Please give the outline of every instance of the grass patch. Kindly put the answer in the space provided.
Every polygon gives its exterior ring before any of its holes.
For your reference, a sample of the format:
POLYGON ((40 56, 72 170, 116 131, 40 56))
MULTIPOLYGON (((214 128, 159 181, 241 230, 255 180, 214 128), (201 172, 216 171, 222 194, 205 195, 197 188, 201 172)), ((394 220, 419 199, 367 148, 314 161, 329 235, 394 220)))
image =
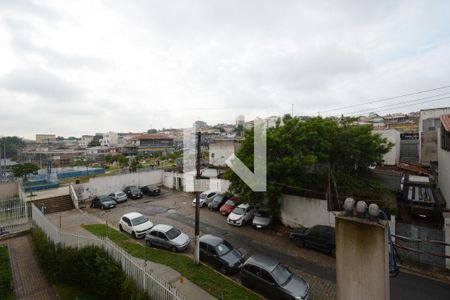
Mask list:
POLYGON ((96 298, 90 295, 85 291, 78 288, 61 283, 55 283, 54 286, 60 299, 63 300, 75 300, 73 299, 82 300, 99 300, 99 298, 96 298))
POLYGON ((261 299, 258 295, 254 294, 230 279, 201 264, 197 266, 191 258, 187 256, 149 247, 144 247, 141 243, 129 242, 129 236, 110 228, 103 224, 94 224, 92 225, 84 225, 83 227, 90 232, 98 236, 107 236, 133 256, 158 263, 168 266, 177 271, 192 282, 206 291, 215 297, 220 299, 223 294, 223 299, 261 299))
POLYGON ((8 248, 6 246, 0 245, 0 291, 1 299, 9 300, 16 299, 12 288, 12 275, 10 265, 8 248))

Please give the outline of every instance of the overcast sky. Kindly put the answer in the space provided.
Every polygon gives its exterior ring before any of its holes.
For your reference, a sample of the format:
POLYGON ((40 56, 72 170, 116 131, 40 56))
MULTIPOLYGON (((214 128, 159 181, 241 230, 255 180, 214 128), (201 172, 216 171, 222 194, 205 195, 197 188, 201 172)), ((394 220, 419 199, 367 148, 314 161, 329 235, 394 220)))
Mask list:
MULTIPOLYGON (((232 122, 241 113, 248 119, 290 113, 294 103, 294 114, 308 115, 339 107, 450 85, 450 1, 233 1, 229 0, 217 1, 122 1, 106 0, 42 1, 0 0, 0 135, 16 135, 31 138, 37 133, 53 133, 66 136, 108 131, 141 131, 152 128, 187 127, 196 119, 203 119, 209 123, 232 122)), ((417 110, 421 108, 450 106, 450 99, 385 109, 382 113, 417 110)), ((402 104, 401 100, 357 107, 353 111, 367 110, 391 103, 402 104)), ((415 97, 450 93, 450 88, 415 97)), ((327 114, 353 113, 347 110, 330 112, 327 114)))

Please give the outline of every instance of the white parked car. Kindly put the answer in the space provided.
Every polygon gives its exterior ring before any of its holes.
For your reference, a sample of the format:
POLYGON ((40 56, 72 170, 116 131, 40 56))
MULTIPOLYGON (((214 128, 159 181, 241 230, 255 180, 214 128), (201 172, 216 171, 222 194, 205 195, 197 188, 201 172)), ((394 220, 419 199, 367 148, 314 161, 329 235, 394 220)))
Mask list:
POLYGON ((149 230, 153 227, 153 223, 149 219, 149 218, 137 212, 132 212, 124 215, 120 218, 119 225, 119 229, 126 232, 130 234, 135 238, 141 238, 145 236, 148 230, 149 230))
POLYGON ((251 205, 245 203, 238 206, 228 215, 227 219, 227 223, 232 225, 241 226, 248 222, 252 221, 256 208, 251 205))
MULTIPOLYGON (((200 202, 199 206, 202 207, 207 206, 219 192, 217 191, 211 190, 207 190, 209 191, 205 191, 200 194, 200 202)), ((194 198, 192 202, 192 204, 195 208, 196 204, 196 199, 194 198)))
POLYGON ((128 198, 126 194, 122 191, 119 191, 117 192, 112 193, 108 196, 111 196, 117 203, 118 201, 118 203, 127 201, 128 198))

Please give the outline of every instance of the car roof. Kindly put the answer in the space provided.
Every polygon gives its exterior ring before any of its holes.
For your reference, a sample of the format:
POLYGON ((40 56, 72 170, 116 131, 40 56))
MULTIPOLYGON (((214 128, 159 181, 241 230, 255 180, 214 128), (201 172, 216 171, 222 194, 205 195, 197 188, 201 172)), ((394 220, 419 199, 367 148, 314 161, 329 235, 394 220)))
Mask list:
POLYGON ((271 257, 260 253, 256 253, 249 257, 247 261, 246 260, 245 265, 250 264, 257 266, 271 273, 274 269, 279 263, 280 262, 271 257))
POLYGON ((140 214, 142 213, 135 212, 132 212, 125 214, 121 217, 126 217, 130 219, 133 219, 144 215, 140 214))
POLYGON ((216 190, 207 190, 203 192, 201 193, 204 194, 202 193, 207 194, 214 192, 217 193, 220 193, 216 190))
POLYGON ((210 245, 215 246, 223 242, 224 240, 221 238, 220 237, 209 234, 204 234, 206 235, 201 236, 199 240, 201 242, 203 242, 210 245))
POLYGON ((172 229, 173 227, 174 226, 163 224, 158 224, 151 228, 153 229, 150 230, 154 231, 155 230, 160 231, 165 233, 166 232, 172 229))
POLYGON ((244 208, 244 209, 249 207, 250 205, 247 203, 243 203, 237 206, 238 207, 244 208))
POLYGON ((111 198, 111 196, 109 195, 101 195, 96 197, 100 198, 98 199, 111 198))

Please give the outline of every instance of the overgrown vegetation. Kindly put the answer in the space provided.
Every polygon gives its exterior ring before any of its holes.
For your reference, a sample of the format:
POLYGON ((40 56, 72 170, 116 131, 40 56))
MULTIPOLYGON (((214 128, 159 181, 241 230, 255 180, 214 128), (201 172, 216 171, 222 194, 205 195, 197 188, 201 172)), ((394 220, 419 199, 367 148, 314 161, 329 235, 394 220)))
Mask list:
POLYGON ((44 232, 39 229, 33 229, 32 233, 34 250, 41 266, 49 280, 55 283, 61 282, 81 289, 97 299, 146 299, 148 298, 144 293, 140 291, 132 280, 128 278, 119 265, 101 248, 91 246, 80 249, 56 245, 48 239, 44 232))
POLYGON ((93 225, 84 225, 85 229, 98 236, 103 236, 107 235, 110 239, 119 245, 129 253, 134 256, 143 259, 153 261, 168 266, 177 271, 192 282, 208 292, 212 295, 220 299, 223 297, 223 299, 261 299, 257 295, 249 291, 230 279, 211 269, 203 265, 197 265, 191 258, 187 256, 149 247, 145 247, 139 243, 129 242, 129 237, 122 233, 109 228, 103 224, 95 224, 93 225))
MULTIPOLYGON (((342 196, 357 196, 369 190, 373 192, 370 196, 376 201, 381 192, 389 194, 382 186, 374 184, 369 178, 370 167, 382 163, 383 155, 391 149, 392 144, 377 134, 373 134, 371 125, 352 125, 352 119, 335 120, 317 117, 303 121, 296 117, 286 116, 273 128, 269 128, 266 133, 267 147, 267 193, 255 193, 233 172, 229 170, 225 173, 225 177, 231 181, 230 189, 239 194, 241 201, 260 202, 266 201, 275 213, 279 211, 279 200, 281 192, 286 188, 309 191, 313 193, 319 193, 323 195, 328 192, 342 196)), ((241 147, 237 154, 239 159, 252 170, 254 159, 253 145, 254 137, 254 130, 247 130, 241 147)))
POLYGON ((10 300, 15 299, 15 298, 12 286, 12 275, 10 266, 9 255, 8 250, 6 246, 0 245, 0 291, 1 299, 10 300))

